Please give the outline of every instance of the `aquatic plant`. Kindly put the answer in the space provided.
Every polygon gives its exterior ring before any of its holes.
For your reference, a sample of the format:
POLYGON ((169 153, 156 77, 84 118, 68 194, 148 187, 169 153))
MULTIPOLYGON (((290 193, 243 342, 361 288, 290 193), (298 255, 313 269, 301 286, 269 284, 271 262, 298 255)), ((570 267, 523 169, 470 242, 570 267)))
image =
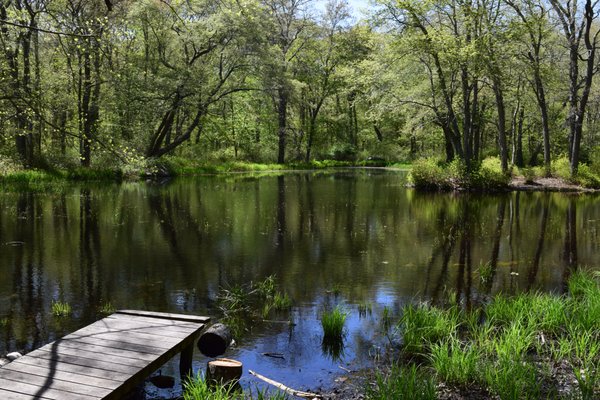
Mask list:
POLYGON ((384 306, 381 316, 381 325, 384 331, 388 330, 392 324, 392 314, 391 310, 388 306, 384 306))
POLYGON ((276 292, 274 298, 273 296, 272 305, 274 309, 279 311, 286 310, 290 308, 292 304, 292 301, 289 297, 287 293, 276 292))
POLYGON ((110 303, 112 302, 105 302, 107 303, 103 303, 98 309, 98 311, 100 314, 107 315, 112 314, 116 311, 115 307, 110 303))
POLYGON ((230 326, 236 337, 238 337, 248 330, 250 326, 268 318, 272 310, 281 311, 286 311, 291 308, 292 302, 288 294, 277 290, 276 276, 272 275, 261 281, 243 285, 235 285, 228 288, 221 288, 217 297, 217 304, 223 315, 223 322, 230 326))
POLYGON ((333 294, 336 297, 340 295, 342 291, 342 287, 340 284, 336 283, 337 284, 334 284, 329 292, 333 294))
POLYGON ((489 263, 481 264, 477 270, 481 284, 489 284, 491 281, 493 277, 493 269, 491 263, 487 262, 489 263))
POLYGON ((256 291, 261 299, 266 299, 273 298, 275 294, 276 290, 275 275, 270 275, 262 281, 257 282, 254 286, 256 291))
POLYGON ((59 317, 65 317, 70 315, 72 311, 71 307, 67 302, 53 301, 51 306, 52 312, 53 315, 59 317))
POLYGON ((340 308, 340 306, 336 306, 335 308, 329 311, 323 311, 321 318, 321 324, 323 329, 324 335, 324 339, 329 340, 341 340, 342 338, 345 322, 347 317, 347 313, 340 308))
POLYGON ((421 400, 430 400, 437 399, 436 386, 435 379, 423 369, 413 364, 406 366, 399 366, 394 363, 388 373, 377 372, 374 386, 368 386, 367 391, 366 398, 370 400, 404 399, 421 400))
POLYGON ((372 304, 369 302, 362 302, 357 305, 358 311, 360 317, 366 317, 368 313, 370 315, 372 312, 372 304))

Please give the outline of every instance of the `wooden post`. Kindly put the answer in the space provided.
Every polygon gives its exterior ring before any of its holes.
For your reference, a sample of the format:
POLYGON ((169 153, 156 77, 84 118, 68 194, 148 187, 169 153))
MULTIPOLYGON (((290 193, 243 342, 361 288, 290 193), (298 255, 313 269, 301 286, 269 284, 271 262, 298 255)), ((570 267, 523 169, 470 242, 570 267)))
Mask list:
POLYGON ((194 344, 192 341, 189 345, 183 348, 180 354, 180 364, 179 362, 180 375, 182 382, 188 379, 193 374, 192 367, 192 363, 194 344))

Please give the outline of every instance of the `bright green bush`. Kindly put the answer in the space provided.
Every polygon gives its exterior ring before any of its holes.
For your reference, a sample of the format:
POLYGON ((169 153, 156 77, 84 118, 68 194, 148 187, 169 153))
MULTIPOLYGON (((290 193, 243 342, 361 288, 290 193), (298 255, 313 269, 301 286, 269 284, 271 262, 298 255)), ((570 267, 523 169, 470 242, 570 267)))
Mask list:
POLYGON ((469 174, 468 182, 467 185, 472 188, 490 190, 497 190, 506 188, 510 181, 510 174, 502 171, 500 158, 495 157, 488 157, 481 162, 480 166, 469 174))
POLYGON ((570 163, 568 157, 564 156, 559 157, 552 161, 551 166, 552 175, 565 180, 570 181, 571 179, 570 163))
POLYGON ((449 173, 437 160, 430 158, 426 159, 420 159, 415 162, 409 175, 409 182, 417 189, 435 190, 444 189, 451 189, 452 185, 450 179, 449 173))

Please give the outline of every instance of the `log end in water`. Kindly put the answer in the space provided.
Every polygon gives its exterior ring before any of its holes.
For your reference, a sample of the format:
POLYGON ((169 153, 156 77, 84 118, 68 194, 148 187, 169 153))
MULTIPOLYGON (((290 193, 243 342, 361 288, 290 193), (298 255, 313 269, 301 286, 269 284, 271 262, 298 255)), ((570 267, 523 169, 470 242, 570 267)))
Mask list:
POLYGON ((197 346, 201 353, 209 357, 216 357, 225 353, 232 340, 232 336, 228 327, 223 324, 217 323, 208 328, 199 338, 197 346))

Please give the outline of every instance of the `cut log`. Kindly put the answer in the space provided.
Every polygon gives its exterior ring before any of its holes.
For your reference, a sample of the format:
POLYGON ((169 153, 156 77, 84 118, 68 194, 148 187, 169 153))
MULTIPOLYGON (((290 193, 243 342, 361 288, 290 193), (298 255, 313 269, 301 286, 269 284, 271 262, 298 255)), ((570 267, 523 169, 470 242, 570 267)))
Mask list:
POLYGON ((242 374, 242 363, 236 360, 222 358, 208 361, 206 375, 206 380, 209 385, 233 385, 237 384, 242 374))
POLYGON ((209 357, 215 357, 223 355, 232 341, 232 336, 228 327, 223 324, 218 323, 213 325, 204 332, 199 339, 197 346, 201 353, 209 357))

